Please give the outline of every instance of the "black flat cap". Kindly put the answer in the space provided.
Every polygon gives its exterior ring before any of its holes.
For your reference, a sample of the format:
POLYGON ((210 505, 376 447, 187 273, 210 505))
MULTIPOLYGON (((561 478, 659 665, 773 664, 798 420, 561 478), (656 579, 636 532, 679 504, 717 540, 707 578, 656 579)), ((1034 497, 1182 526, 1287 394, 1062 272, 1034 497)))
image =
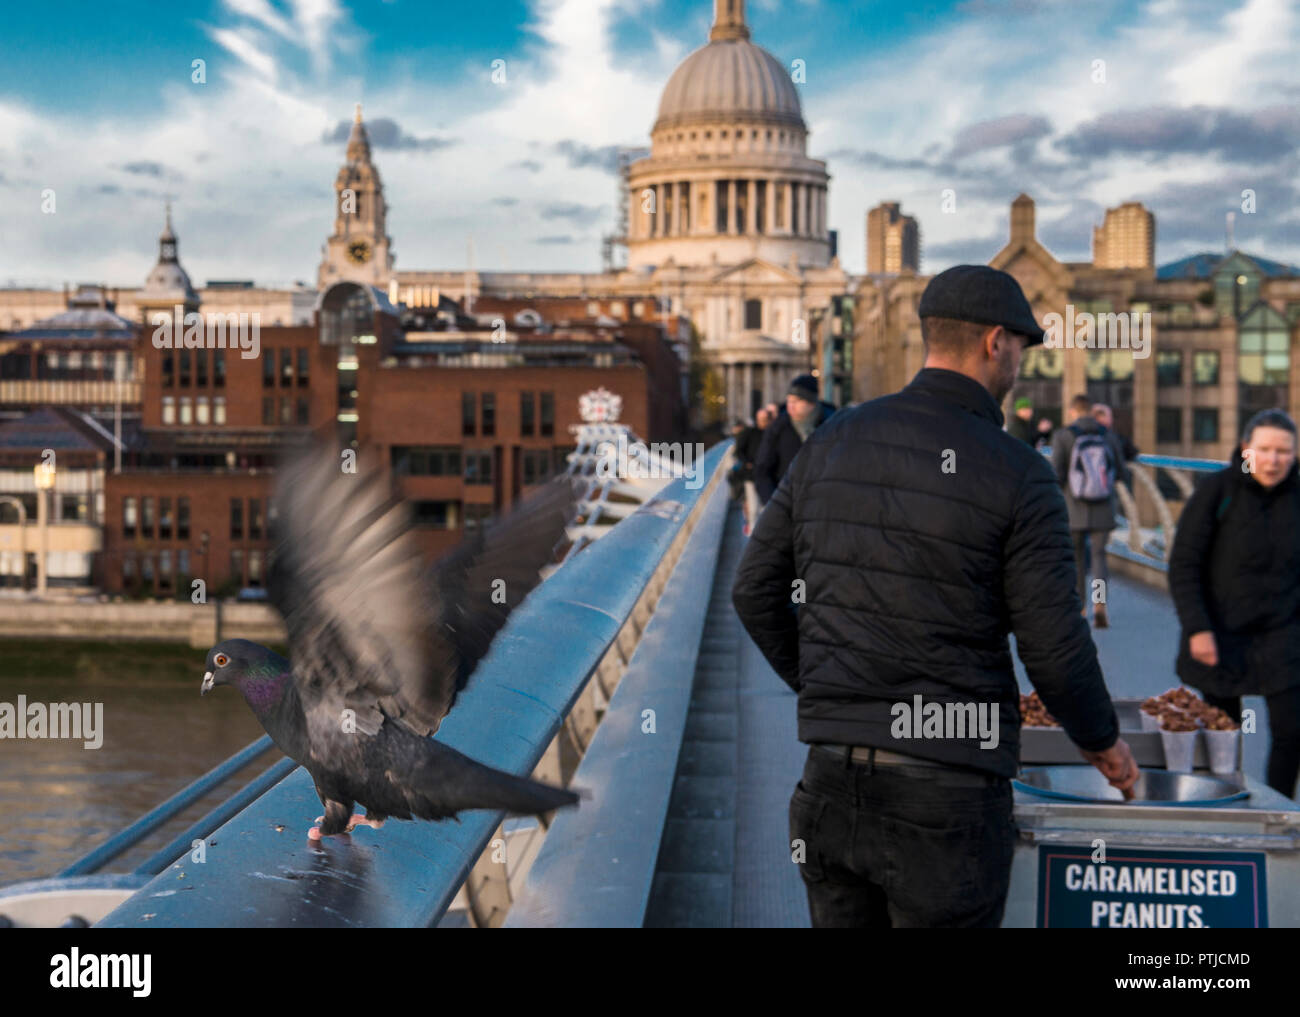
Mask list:
POLYGON ((1042 345, 1045 333, 1034 317, 1032 310, 1017 280, 1008 273, 983 265, 960 265, 949 269, 932 278, 921 296, 917 313, 921 318, 933 316, 992 326, 999 325, 1010 331, 1029 336, 1027 346, 1042 345))

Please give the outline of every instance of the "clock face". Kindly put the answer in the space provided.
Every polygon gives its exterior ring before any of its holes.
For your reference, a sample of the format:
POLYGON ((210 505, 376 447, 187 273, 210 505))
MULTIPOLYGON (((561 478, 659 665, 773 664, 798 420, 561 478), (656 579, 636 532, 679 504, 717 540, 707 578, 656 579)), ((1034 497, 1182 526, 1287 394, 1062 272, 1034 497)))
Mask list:
POLYGON ((357 264, 363 264, 369 260, 371 256, 371 248, 369 243, 361 239, 352 241, 348 246, 347 251, 349 259, 357 264))

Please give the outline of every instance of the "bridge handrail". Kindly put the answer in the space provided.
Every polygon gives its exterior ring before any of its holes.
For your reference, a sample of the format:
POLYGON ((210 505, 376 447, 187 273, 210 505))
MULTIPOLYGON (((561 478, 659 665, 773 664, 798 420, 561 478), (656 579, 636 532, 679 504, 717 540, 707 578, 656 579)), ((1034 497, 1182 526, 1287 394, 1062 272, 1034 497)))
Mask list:
POLYGON ((595 801, 557 815, 506 918, 505 927, 641 927, 649 900, 683 738, 728 505, 728 492, 721 486, 714 493, 667 585, 660 608, 655 612, 575 774, 574 783, 595 790, 595 801), (653 709, 653 733, 646 733, 646 709, 653 709))
MULTIPOLYGON (((306 826, 321 809, 309 775, 299 767, 215 832, 202 865, 179 860, 98 923, 104 927, 321 926, 420 927, 438 922, 500 825, 502 813, 483 810, 462 813, 459 823, 390 822, 380 831, 366 830, 316 846, 306 840, 306 826)), ((675 479, 654 498, 560 568, 513 614, 435 737, 473 758, 517 774, 532 773, 660 572, 672 547, 683 544, 720 476, 729 440, 705 454, 701 485, 692 489, 688 478, 675 479)))

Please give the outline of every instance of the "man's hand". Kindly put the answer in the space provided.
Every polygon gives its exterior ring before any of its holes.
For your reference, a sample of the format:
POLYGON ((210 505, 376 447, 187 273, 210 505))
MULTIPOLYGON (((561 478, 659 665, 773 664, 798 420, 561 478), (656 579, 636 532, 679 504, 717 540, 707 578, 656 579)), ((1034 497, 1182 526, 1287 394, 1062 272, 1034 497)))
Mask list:
POLYGON ((1199 662, 1209 667, 1216 667, 1219 663, 1216 640, 1212 631, 1208 630, 1191 634, 1189 641, 1189 650, 1192 657, 1199 662))
POLYGON ((1135 797, 1131 789, 1141 775, 1127 743, 1120 738, 1111 748, 1098 752, 1081 751, 1083 758, 1101 772, 1112 786, 1120 790, 1127 801, 1135 797))

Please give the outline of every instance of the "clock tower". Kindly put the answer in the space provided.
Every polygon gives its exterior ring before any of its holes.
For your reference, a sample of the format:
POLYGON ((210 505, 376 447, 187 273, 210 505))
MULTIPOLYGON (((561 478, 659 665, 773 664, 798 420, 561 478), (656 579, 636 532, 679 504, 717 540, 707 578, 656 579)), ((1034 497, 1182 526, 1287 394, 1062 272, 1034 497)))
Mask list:
POLYGON ((361 105, 357 104, 354 123, 347 143, 346 158, 336 178, 335 220, 333 233, 325 243, 318 278, 319 288, 323 290, 339 281, 349 281, 386 288, 392 272, 392 257, 389 238, 386 234, 386 208, 380 177, 372 161, 369 139, 362 120, 361 105))

